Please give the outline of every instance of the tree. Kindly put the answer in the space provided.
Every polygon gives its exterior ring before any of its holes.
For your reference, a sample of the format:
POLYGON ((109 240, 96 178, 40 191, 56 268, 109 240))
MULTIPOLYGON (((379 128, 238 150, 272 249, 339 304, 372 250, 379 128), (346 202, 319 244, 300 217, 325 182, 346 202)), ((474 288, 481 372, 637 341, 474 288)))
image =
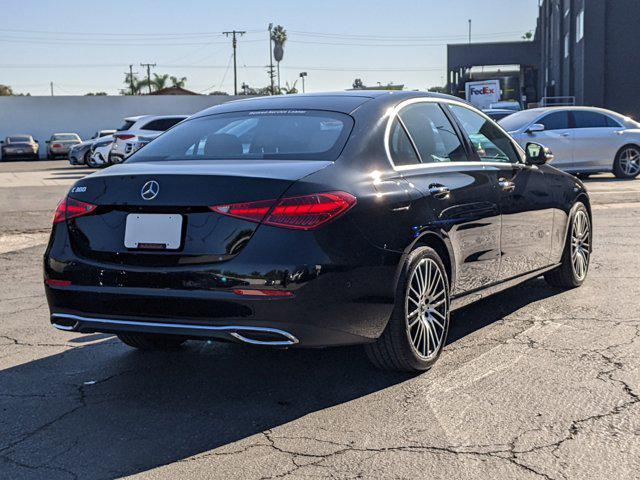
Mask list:
POLYGON ((208 94, 210 95, 230 95, 226 92, 222 91, 213 91, 208 94))
POLYGON ((101 91, 102 92, 90 92, 85 94, 85 96, 105 96, 109 95, 105 92, 101 91))
POLYGON ((533 30, 532 32, 531 30, 524 33, 521 38, 526 41, 534 39, 533 38, 533 30))
POLYGON ((120 92, 123 95, 140 95, 141 91, 147 84, 146 80, 141 80, 134 74, 127 73, 125 76, 125 81, 123 82, 127 85, 127 89, 121 89, 120 92))
POLYGON ((444 87, 436 86, 435 86, 428 88, 429 93, 430 92, 439 93, 448 94, 449 92, 446 86, 444 87))
POLYGON ((296 82, 295 80, 291 86, 287 81, 285 87, 281 88, 281 93, 284 94, 295 94, 299 93, 296 87, 297 83, 297 79, 296 82))
POLYGON ((169 79, 169 74, 165 74, 159 75, 154 73, 153 75, 153 79, 151 81, 151 85, 157 92, 157 90, 161 90, 165 88, 167 88, 169 79))
POLYGON ((272 30, 271 37, 274 43, 274 51, 273 49, 274 58, 277 63, 278 91, 280 90, 280 62, 282 61, 284 53, 284 49, 283 48, 288 38, 287 33, 283 26, 278 25, 272 30))
POLYGON ((182 88, 184 88, 187 80, 187 78, 185 77, 178 78, 174 76, 170 76, 171 83, 173 87, 182 88))
POLYGON ((7 85, 0 84, 0 96, 10 96, 14 95, 13 91, 11 87, 7 85))
POLYGON ((353 83, 352 85, 353 89, 364 89, 364 84, 361 78, 356 78, 353 83))

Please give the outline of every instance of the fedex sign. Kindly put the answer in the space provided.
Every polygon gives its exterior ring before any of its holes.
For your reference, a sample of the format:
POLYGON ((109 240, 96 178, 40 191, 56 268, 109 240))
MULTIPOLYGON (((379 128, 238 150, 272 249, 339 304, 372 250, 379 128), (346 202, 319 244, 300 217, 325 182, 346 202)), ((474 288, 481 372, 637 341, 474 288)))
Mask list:
POLYGON ((467 100, 478 108, 487 108, 492 104, 500 101, 501 93, 499 80, 485 80, 487 81, 467 82, 465 86, 467 100))

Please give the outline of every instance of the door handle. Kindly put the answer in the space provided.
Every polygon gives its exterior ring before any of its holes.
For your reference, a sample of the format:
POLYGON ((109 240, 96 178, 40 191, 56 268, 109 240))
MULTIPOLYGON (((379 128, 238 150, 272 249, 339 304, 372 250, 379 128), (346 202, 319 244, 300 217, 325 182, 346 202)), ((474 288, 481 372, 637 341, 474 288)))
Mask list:
POLYGON ((433 184, 429 186, 429 193, 435 198, 440 199, 444 199, 450 196, 450 190, 448 187, 441 185, 433 184))
POLYGON ((515 188, 515 184, 511 181, 507 179, 503 178, 500 178, 498 182, 499 185, 502 190, 506 192, 510 192, 514 190, 515 188))

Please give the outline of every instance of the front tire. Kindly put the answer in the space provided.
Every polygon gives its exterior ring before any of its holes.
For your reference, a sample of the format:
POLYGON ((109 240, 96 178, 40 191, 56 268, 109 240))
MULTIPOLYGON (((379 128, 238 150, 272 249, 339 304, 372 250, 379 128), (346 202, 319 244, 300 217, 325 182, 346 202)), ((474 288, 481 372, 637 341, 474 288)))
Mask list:
POLYGON ((390 319, 383 333, 376 342, 365 346, 365 350, 372 363, 380 369, 410 372, 421 372, 429 369, 439 357, 445 344, 449 327, 449 283, 444 265, 438 254, 430 247, 420 247, 412 252, 405 263, 398 282, 395 307, 390 319))
POLYGON ((640 173, 640 148, 633 145, 627 145, 620 150, 616 156, 613 167, 613 174, 620 179, 635 179, 640 173))
POLYGON ((581 286, 587 277, 591 251, 591 237, 592 239, 591 224, 587 210, 583 203, 578 204, 571 219, 571 223, 568 232, 561 265, 557 268, 545 274, 544 277, 548 284, 555 287, 566 288, 575 288, 581 286))
POLYGON ((159 351, 174 350, 181 346, 186 340, 182 337, 166 335, 156 334, 128 333, 118 334, 118 338, 127 345, 140 350, 151 351, 159 351))

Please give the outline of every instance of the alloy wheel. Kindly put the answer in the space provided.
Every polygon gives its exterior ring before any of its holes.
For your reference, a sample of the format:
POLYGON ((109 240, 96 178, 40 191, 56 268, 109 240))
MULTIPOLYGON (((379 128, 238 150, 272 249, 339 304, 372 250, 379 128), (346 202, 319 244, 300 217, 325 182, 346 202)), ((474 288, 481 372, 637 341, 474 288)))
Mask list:
POLYGON ((429 258, 423 258, 412 272, 408 285, 405 302, 406 322, 407 332, 413 348, 422 359, 431 359, 439 352, 445 336, 448 320, 448 300, 446 283, 443 273, 435 261, 429 258))
POLYGON ((571 252, 573 271, 577 278, 581 281, 585 279, 589 265, 590 249, 590 228, 588 216, 584 211, 580 210, 576 212, 573 223, 571 237, 571 252))
POLYGON ((630 177, 637 175, 640 171, 640 151, 633 147, 628 147, 621 153, 619 158, 619 162, 621 169, 625 175, 630 177))

